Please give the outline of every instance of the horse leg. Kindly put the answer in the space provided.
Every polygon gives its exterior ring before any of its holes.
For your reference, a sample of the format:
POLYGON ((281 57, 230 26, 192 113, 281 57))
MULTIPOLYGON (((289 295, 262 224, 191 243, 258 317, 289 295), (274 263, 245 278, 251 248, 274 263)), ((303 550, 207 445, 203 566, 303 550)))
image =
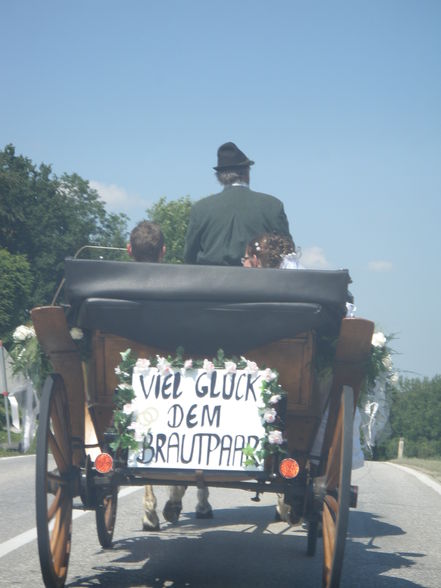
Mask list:
POLYGON ((187 486, 171 486, 169 489, 169 498, 166 503, 163 510, 163 515, 166 520, 170 522, 175 523, 178 521, 180 513, 182 509, 182 498, 186 490, 187 486))
POLYGON ((158 517, 156 511, 157 501, 151 485, 145 485, 144 502, 143 504, 144 508, 144 513, 142 522, 144 531, 157 531, 160 529, 160 525, 158 517))
POLYGON ((207 487, 197 488, 197 497, 196 514, 196 518, 203 519, 209 519, 213 518, 213 513, 212 508, 208 500, 209 490, 207 487))
POLYGON ((291 505, 286 504, 284 500, 284 494, 277 493, 277 501, 275 519, 277 521, 282 521, 287 523, 291 525, 296 525, 300 523, 303 503, 298 505, 294 504, 300 508, 295 510, 291 505), (297 511, 300 509, 299 513, 297 511))

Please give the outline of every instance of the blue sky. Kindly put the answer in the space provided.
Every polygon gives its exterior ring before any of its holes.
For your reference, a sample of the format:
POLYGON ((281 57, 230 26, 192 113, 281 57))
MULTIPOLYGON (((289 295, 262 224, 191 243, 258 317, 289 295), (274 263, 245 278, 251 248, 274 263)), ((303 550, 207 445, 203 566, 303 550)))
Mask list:
POLYGON ((9 143, 35 163, 50 163, 57 174, 75 172, 92 182, 113 211, 128 213, 132 227, 161 195, 171 200, 188 194, 195 200, 219 190, 212 171, 218 146, 232 139, 254 162, 250 186, 283 199, 294 239, 303 249, 305 266, 350 269, 358 315, 372 320, 387 334, 396 333, 394 363, 405 375, 430 376, 441 373, 441 354, 439 350, 441 287, 439 260, 441 252, 441 3, 437 0, 301 1, 225 0, 221 3, 202 0, 54 1, 18 0, 0 3, 0 149, 9 143))

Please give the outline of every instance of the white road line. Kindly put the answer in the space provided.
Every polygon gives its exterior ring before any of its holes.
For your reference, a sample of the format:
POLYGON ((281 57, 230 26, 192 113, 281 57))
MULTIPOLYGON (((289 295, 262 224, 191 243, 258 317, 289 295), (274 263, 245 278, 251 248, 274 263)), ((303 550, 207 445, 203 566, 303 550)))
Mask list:
POLYGON ((34 458, 35 460, 35 454, 26 454, 24 455, 12 456, 4 457, 0 457, 0 461, 6 460, 10 460, 28 458, 34 458))
MULTIPOLYGON (((33 528, 18 535, 0 544, 0 558, 5 556, 15 550, 20 548, 36 539, 37 537, 37 529, 33 528)), ((123 498, 141 489, 141 487, 128 487, 120 490, 118 494, 118 498, 123 498)), ((90 510, 74 510, 72 517, 74 520, 86 514, 94 512, 90 510)))
POLYGON ((440 484, 434 480, 429 476, 419 471, 412 468, 393 463, 388 464, 391 465, 407 472, 419 479, 423 483, 432 489, 436 492, 441 495, 441 484, 440 484))

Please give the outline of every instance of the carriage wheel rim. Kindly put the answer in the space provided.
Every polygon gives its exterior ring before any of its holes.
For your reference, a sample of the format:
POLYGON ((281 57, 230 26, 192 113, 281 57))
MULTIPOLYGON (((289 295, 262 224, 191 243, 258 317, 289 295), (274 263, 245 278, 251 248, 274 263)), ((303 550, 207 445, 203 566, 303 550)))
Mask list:
POLYGON ((40 411, 40 420, 37 438, 36 473, 36 505, 37 539, 41 571, 45 585, 57 588, 64 585, 67 574, 71 543, 72 515, 72 448, 70 432, 70 419, 64 385, 60 376, 49 376, 46 381, 43 390, 40 411), (52 469, 52 461, 56 463, 52 469))
POLYGON ((353 409, 353 392, 351 387, 343 386, 339 416, 330 452, 330 467, 326 469, 326 492, 323 503, 322 519, 323 531, 323 587, 328 588, 337 588, 340 582, 349 514, 351 469, 352 465, 353 409), (338 471, 336 476, 335 468, 337 464, 338 471))

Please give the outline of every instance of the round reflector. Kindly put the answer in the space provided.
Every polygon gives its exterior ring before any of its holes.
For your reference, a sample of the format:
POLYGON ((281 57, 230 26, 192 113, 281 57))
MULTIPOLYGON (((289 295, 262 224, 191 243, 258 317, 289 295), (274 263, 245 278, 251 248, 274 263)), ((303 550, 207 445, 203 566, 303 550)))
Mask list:
POLYGON ((112 470, 113 464, 113 458, 107 453, 100 453, 95 460, 95 467, 98 472, 103 473, 107 473, 112 470))
POLYGON ((297 461, 291 458, 283 459, 279 466, 280 473, 284 478, 289 479, 295 478, 298 474, 300 469, 299 465, 297 461))

